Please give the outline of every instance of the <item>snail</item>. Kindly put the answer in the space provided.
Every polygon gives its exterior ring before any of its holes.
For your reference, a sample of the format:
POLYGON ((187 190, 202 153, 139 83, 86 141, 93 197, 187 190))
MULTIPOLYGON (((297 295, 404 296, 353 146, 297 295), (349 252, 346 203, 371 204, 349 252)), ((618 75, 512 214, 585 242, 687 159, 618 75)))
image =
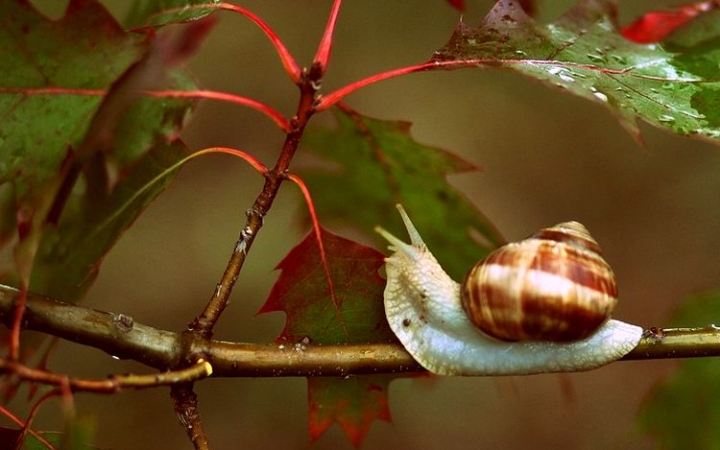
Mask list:
POLYGON ((643 332, 641 327, 612 319, 610 315, 617 302, 617 290, 612 271, 601 255, 599 246, 580 223, 570 222, 542 230, 525 240, 500 247, 474 266, 465 277, 462 286, 448 276, 428 249, 401 205, 397 205, 412 243, 407 244, 380 227, 375 228, 390 244, 393 254, 385 259, 387 283, 384 293, 385 311, 390 327, 405 348, 421 366, 438 375, 480 376, 485 375, 522 375, 553 372, 570 372, 594 369, 619 359, 638 344, 643 332))

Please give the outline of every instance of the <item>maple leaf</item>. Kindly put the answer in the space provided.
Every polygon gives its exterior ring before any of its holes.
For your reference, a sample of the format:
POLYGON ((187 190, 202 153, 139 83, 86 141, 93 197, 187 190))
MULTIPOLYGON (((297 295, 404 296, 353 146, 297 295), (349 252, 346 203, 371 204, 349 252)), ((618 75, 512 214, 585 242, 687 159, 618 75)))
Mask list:
POLYGON ((14 251, 17 273, 3 274, 1 282, 16 285, 30 281, 29 289, 69 301, 78 299, 91 283, 102 258, 120 235, 158 194, 167 187, 174 165, 190 153, 176 137, 196 103, 192 100, 169 98, 141 98, 140 90, 155 87, 190 89, 196 87, 189 75, 181 69, 169 70, 186 56, 184 42, 193 41, 197 34, 179 36, 185 40, 168 40, 161 36, 150 38, 125 33, 110 14, 94 0, 72 0, 63 19, 52 21, 41 15, 23 0, 0 1, 0 58, 6 62, 0 76, 0 134, 4 149, 0 156, 0 184, 7 183, 7 195, 2 196, 0 208, 4 213, 1 243, 8 245, 16 238, 14 251), (81 183, 75 183, 81 171, 84 175, 81 183), (17 230, 15 237, 8 222, 17 230))
POLYGON ((375 236, 374 227, 381 225, 397 235, 404 235, 404 230, 396 213, 395 205, 400 202, 411 215, 425 242, 451 276, 460 279, 469 267, 505 241, 500 234, 466 197, 447 182, 447 175, 477 170, 474 165, 444 150, 420 145, 409 135, 410 124, 406 122, 386 121, 370 118, 345 109, 336 113, 338 124, 337 129, 313 128, 306 133, 304 144, 321 157, 340 165, 340 169, 308 172, 302 175, 312 192, 323 193, 314 199, 321 218, 338 218, 375 236))
MULTIPOLYGON (((323 252, 321 253, 315 233, 311 233, 299 244, 291 250, 278 266, 282 271, 260 312, 283 311, 288 317, 278 341, 294 343, 296 351, 302 351, 304 345, 351 343, 389 342, 396 340, 385 319, 382 297, 384 281, 377 272, 384 263, 384 256, 375 250, 333 234, 320 227, 323 252)), ((309 427, 311 438, 315 440, 336 421, 355 445, 360 445, 374 419, 390 420, 387 396, 387 387, 393 376, 356 376, 347 378, 312 378, 308 379, 309 427)))
POLYGON ((335 421, 339 424, 355 447, 360 447, 373 421, 378 419, 390 422, 391 418, 388 403, 388 391, 389 383, 396 377, 391 375, 365 375, 350 377, 346 379, 315 377, 308 379, 309 427, 311 440, 316 441, 335 421))
POLYGON ((316 344, 387 342, 395 339, 385 319, 382 297, 385 282, 378 273, 384 262, 384 256, 375 250, 336 235, 320 227, 324 255, 320 253, 315 233, 308 234, 276 267, 282 271, 269 296, 259 313, 282 311, 288 315, 285 327, 280 336, 279 341, 299 342, 304 339, 316 344))
MULTIPOLYGON (((642 119, 655 126, 669 130, 679 135, 703 137, 717 142, 720 137, 720 116, 717 111, 720 82, 717 77, 718 48, 706 39, 704 45, 677 47, 670 51, 658 45, 642 45, 628 41, 618 31, 615 18, 615 3, 610 1, 583 0, 553 23, 543 24, 531 19, 513 0, 499 0, 477 28, 461 22, 448 43, 434 54, 433 62, 458 62, 445 65, 450 69, 471 66, 508 68, 603 105, 614 113, 622 124, 636 139, 641 140, 637 119, 642 119)), ((716 42, 720 32, 716 26, 711 32, 716 42)))
POLYGON ((99 271, 103 257, 155 198, 169 187, 179 169, 178 163, 192 153, 180 140, 172 143, 154 145, 133 167, 132 172, 120 181, 110 195, 99 202, 84 202, 79 198, 72 199, 57 226, 45 228, 32 270, 31 291, 71 301, 81 298, 94 281, 99 271))

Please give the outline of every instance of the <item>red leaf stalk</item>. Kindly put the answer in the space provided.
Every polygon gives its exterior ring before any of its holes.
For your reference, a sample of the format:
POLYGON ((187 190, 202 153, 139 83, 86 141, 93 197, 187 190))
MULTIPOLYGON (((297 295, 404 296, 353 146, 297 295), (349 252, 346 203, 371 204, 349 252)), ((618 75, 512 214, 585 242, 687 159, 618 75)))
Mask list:
MULTIPOLYGON (((335 291, 333 280, 330 273, 329 265, 323 243, 322 237, 322 233, 312 197, 306 184, 301 178, 294 174, 288 174, 287 178, 296 183, 300 189, 306 201, 311 218, 313 230, 316 238, 322 266, 324 271, 334 308, 338 317, 342 316, 335 291)), ((346 323, 340 322, 346 335, 347 335, 346 323)))
POLYGON ((324 33, 313 61, 315 65, 319 66, 321 73, 325 73, 330 57, 332 46, 332 41, 336 23, 342 1, 343 0, 335 0, 324 33))
POLYGON ((240 150, 230 148, 222 147, 213 147, 201 150, 193 154, 193 157, 209 153, 224 153, 239 157, 246 161, 262 175, 266 175, 269 169, 260 161, 256 158, 250 154, 240 150))
POLYGON ((445 65, 449 65, 442 62, 428 62, 422 64, 395 69, 389 71, 376 74, 345 86, 320 98, 316 104, 315 110, 319 112, 327 109, 334 105, 348 95, 360 89, 377 82, 396 77, 416 72, 431 70, 441 68, 445 65))
POLYGON ((221 3, 217 5, 218 9, 233 11, 246 17, 260 28, 267 36, 276 50, 286 72, 294 83, 298 85, 302 83, 302 70, 281 40, 271 27, 256 15, 250 11, 242 7, 228 3, 221 3))

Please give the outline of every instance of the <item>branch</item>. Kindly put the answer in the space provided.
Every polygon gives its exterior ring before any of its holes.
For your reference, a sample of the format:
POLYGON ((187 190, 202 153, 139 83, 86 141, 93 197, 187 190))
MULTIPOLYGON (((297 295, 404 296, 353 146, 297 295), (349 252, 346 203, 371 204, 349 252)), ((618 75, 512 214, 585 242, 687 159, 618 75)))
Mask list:
POLYGON ((65 375, 55 373, 44 370, 30 368, 18 362, 0 359, 0 373, 12 374, 26 381, 33 381, 47 385, 66 386, 73 392, 82 391, 88 391, 98 393, 115 393, 124 389, 132 389, 152 388, 162 386, 173 386, 179 384, 186 384, 206 377, 212 374, 212 367, 208 362, 201 359, 195 364, 179 370, 145 375, 114 375, 104 379, 93 379, 71 378, 65 375))
MULTIPOLYGON (((24 321, 25 329, 37 331, 102 350, 117 357, 134 360, 159 370, 178 367, 185 356, 200 354, 212 363, 212 377, 231 377, 340 376, 382 373, 408 373, 424 371, 398 343, 385 343, 342 345, 313 345, 309 343, 259 344, 227 342, 201 339, 190 333, 173 333, 136 323, 129 316, 91 309, 28 293, 24 321)), ((639 345, 622 360, 640 360, 720 356, 720 329, 712 326, 701 328, 647 329, 639 345)), ((0 285, 0 321, 7 326, 11 323, 16 297, 20 294, 16 289, 0 285)))
POLYGON ((173 402, 173 407, 180 422, 196 450, 209 450, 210 446, 207 438, 207 434, 199 413, 197 394, 193 391, 192 384, 184 384, 171 387, 171 395, 173 402))
POLYGON ((303 72, 302 83, 300 83, 300 96, 295 117, 291 120, 292 129, 286 136, 283 146, 274 167, 264 173, 265 181, 262 190, 256 198, 252 206, 246 213, 247 218, 234 247, 226 267, 210 298, 200 314, 193 320, 188 329, 199 339, 210 339, 213 333, 213 329, 229 302, 230 295, 242 269, 252 245, 264 222, 264 218, 270 210, 280 188, 288 173, 290 164, 295 154, 309 120, 314 113, 314 104, 317 91, 320 85, 321 71, 311 69, 308 73, 303 72))

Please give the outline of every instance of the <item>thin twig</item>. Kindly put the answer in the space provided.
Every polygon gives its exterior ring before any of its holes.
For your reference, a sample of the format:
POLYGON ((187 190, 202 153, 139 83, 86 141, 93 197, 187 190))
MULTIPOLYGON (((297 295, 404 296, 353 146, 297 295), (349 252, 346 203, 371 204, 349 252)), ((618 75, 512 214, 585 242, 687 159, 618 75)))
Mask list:
POLYGON ((210 450, 209 444, 202 420, 199 412, 197 396, 193 390, 193 384, 174 385, 171 390, 171 395, 173 402, 173 406, 180 422, 194 446, 195 450, 210 450))
POLYGON ((304 75, 304 80, 300 87, 301 93, 295 117, 292 121, 292 131, 287 134, 284 144, 274 168, 264 173, 265 181, 263 188, 252 206, 246 213, 246 222, 234 247, 229 261, 207 304, 202 311, 189 326, 194 335, 208 339, 212 337, 213 329, 228 304, 230 295, 242 269, 248 253, 258 233, 262 227, 265 217, 270 210, 288 170, 310 117, 314 114, 314 106, 315 96, 322 74, 322 70, 316 69, 304 75))
POLYGON ((172 385, 191 382, 210 376, 213 372, 211 364, 201 359, 193 365, 183 369, 153 374, 137 375, 133 374, 119 375, 112 375, 105 379, 97 379, 75 378, 41 369, 35 369, 14 361, 0 359, 0 373, 7 374, 12 374, 26 381, 38 382, 46 385, 65 386, 72 392, 87 391, 98 393, 114 393, 124 389, 138 389, 172 385))
POLYGON ((24 444, 27 434, 31 432, 31 426, 34 419, 39 411, 40 407, 48 400, 55 397, 63 395, 62 390, 63 389, 57 388, 46 393, 39 398, 32 407, 30 412, 27 418, 23 424, 21 432, 17 440, 17 445, 24 444))
MULTIPOLYGON (((14 414, 8 409, 4 406, 0 404, 0 414, 8 419, 17 425, 25 428, 25 422, 14 414)), ((49 450, 56 450, 56 448, 44 437, 39 433, 31 428, 27 428, 27 434, 30 434, 49 450)), ((17 437, 22 438, 22 435, 17 437)))

